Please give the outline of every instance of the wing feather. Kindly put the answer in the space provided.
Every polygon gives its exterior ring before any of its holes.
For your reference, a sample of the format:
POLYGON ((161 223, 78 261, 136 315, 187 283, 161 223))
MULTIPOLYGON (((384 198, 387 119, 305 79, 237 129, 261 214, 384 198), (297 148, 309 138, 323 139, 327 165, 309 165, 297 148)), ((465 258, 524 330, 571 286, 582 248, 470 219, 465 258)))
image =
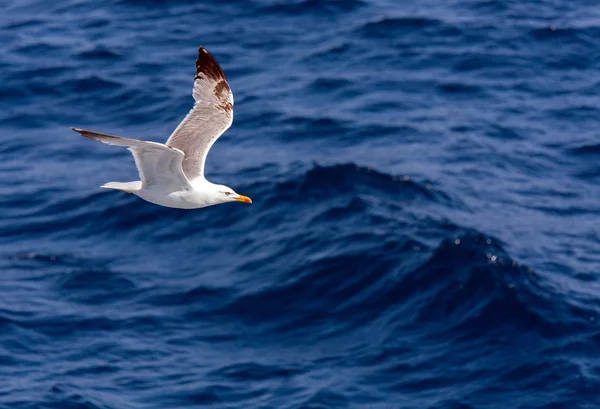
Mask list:
POLYGON ((191 186, 182 169, 182 164, 184 156, 183 152, 178 149, 159 143, 123 137, 87 130, 76 128, 70 128, 74 131, 79 133, 83 136, 111 145, 123 146, 127 147, 133 155, 143 186, 146 188, 153 186, 160 186, 168 189, 170 187, 174 189, 189 189, 191 186))
POLYGON ((198 49, 198 58, 196 62, 196 73, 193 91, 195 103, 193 108, 175 130, 166 142, 168 146, 184 151, 183 170, 188 179, 192 180, 198 177, 204 177, 204 168, 207 155, 210 149, 217 139, 231 126, 233 119, 233 109, 234 99, 224 73, 217 61, 203 46, 198 49))

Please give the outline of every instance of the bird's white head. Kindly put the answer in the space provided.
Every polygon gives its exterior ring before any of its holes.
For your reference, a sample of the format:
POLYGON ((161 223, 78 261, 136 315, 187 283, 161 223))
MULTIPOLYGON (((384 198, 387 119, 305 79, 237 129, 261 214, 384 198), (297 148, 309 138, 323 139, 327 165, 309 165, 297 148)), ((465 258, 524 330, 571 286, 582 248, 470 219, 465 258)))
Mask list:
POLYGON ((252 203, 252 201, 249 197, 238 194, 234 190, 229 187, 222 185, 214 185, 214 186, 218 200, 222 203, 227 202, 238 201, 246 203, 252 203))

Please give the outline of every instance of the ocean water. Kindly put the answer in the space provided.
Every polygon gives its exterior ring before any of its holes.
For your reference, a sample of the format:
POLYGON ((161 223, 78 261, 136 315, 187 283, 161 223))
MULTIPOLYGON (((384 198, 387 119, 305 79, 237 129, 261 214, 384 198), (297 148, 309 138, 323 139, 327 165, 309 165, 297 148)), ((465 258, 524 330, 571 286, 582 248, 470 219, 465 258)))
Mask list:
POLYGON ((276 408, 294 409, 343 408, 405 409, 412 408, 600 408, 600 9, 596 0, 291 0, 173 1, 147 0, 83 1, 3 0, 0 11, 0 407, 25 409, 276 408), (123 193, 98 189, 104 182, 137 180, 134 162, 128 151, 90 141, 70 131, 69 125, 163 143, 191 107, 195 57, 199 46, 204 44, 224 67, 236 100, 234 125, 212 148, 207 164, 208 177, 254 199, 253 206, 233 203, 190 211, 162 208, 123 193))

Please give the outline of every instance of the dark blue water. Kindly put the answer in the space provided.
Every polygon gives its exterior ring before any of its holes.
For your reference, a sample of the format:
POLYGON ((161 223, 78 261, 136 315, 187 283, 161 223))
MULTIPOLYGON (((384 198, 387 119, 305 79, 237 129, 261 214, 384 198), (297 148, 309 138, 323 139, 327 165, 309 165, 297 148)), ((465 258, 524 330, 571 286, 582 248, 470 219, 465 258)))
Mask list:
POLYGON ((176 408, 553 408, 600 408, 600 8, 597 1, 545 0, 271 0, 200 2, 147 0, 85 1, 4 0, 0 12, 0 408, 117 409, 176 408), (195 57, 199 45, 205 45, 224 67, 236 100, 234 125, 213 148, 207 162, 208 177, 254 199, 253 206, 231 203, 193 211, 160 208, 131 195, 97 188, 105 182, 137 180, 133 159, 126 150, 91 142, 68 130, 69 125, 163 142, 191 107, 195 57))

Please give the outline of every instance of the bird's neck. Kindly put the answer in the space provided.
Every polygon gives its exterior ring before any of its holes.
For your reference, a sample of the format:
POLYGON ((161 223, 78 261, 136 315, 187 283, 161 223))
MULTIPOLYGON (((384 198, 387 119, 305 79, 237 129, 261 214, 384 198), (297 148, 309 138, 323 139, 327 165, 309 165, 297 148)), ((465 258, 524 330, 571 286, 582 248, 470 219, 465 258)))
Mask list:
POLYGON ((209 181, 202 176, 200 176, 190 181, 190 182, 195 189, 199 189, 205 191, 217 191, 219 185, 213 183, 209 181))

